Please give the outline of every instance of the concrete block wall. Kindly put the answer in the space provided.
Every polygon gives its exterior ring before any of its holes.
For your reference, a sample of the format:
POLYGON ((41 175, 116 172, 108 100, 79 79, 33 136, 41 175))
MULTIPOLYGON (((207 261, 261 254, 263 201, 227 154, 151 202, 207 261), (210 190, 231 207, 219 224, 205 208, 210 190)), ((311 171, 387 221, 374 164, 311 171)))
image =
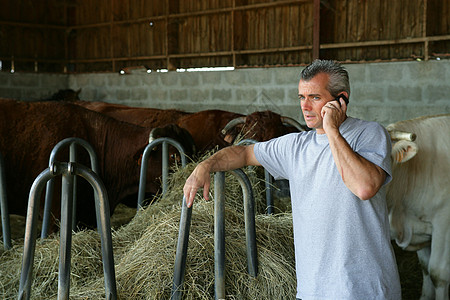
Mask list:
MULTIPOLYGON (((81 89, 80 98, 84 100, 117 103, 140 107, 173 108, 193 112, 208 109, 222 109, 246 114, 260 110, 270 110, 303 121, 296 91, 301 67, 285 67, 283 68, 261 68, 214 72, 156 72, 148 74, 142 69, 133 70, 131 74, 123 75, 108 73, 60 75, 54 74, 27 74, 0 72, 0 96, 25 100, 38 100, 64 88, 81 89)), ((426 115, 450 113, 450 60, 439 61, 370 63, 364 64, 349 64, 345 65, 349 72, 351 81, 351 93, 348 115, 368 120, 378 121, 384 125, 398 121, 426 115)))

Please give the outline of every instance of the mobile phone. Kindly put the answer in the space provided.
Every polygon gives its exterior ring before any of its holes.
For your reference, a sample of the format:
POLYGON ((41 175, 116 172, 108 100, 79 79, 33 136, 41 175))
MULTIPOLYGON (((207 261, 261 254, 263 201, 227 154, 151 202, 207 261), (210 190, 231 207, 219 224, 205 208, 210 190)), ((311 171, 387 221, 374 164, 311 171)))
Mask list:
POLYGON ((345 102, 347 106, 349 102, 349 101, 347 97, 343 94, 341 94, 337 96, 334 100, 336 100, 339 104, 340 106, 340 100, 338 99, 342 98, 345 102))

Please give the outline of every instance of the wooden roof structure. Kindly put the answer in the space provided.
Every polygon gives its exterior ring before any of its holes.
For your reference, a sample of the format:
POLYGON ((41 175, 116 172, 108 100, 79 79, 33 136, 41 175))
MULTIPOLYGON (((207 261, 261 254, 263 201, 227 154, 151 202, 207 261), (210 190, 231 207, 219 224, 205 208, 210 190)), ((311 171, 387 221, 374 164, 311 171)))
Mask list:
POLYGON ((363 62, 419 59, 423 60, 448 58, 450 54, 450 4, 448 0, 214 0, 191 1, 187 0, 136 0, 132 1, 112 0, 48 0, 42 1, 20 0, 0 0, 0 59, 3 71, 9 71, 73 73, 86 72, 116 72, 123 68, 144 67, 150 70, 204 67, 221 67, 228 66, 236 68, 291 66, 306 64, 315 58, 335 59, 344 62, 363 62))

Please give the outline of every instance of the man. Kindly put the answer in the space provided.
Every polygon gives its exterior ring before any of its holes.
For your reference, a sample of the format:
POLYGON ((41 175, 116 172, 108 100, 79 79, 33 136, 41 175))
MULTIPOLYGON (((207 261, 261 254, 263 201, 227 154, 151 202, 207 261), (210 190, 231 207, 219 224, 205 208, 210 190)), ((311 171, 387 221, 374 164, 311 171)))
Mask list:
POLYGON ((298 88, 301 107, 307 126, 316 130, 290 134, 269 141, 247 146, 234 146, 223 149, 198 165, 187 180, 184 189, 187 205, 191 206, 197 190, 203 187, 203 195, 207 200, 210 183, 210 172, 229 170, 249 165, 262 165, 276 178, 286 178, 290 181, 297 278, 297 298, 302 300, 317 299, 355 299, 359 300, 378 299, 401 300, 400 283, 394 254, 390 241, 389 227, 385 197, 385 186, 391 179, 390 154, 390 137, 381 125, 348 117, 346 100, 350 94, 348 72, 334 61, 316 60, 302 70, 298 88))

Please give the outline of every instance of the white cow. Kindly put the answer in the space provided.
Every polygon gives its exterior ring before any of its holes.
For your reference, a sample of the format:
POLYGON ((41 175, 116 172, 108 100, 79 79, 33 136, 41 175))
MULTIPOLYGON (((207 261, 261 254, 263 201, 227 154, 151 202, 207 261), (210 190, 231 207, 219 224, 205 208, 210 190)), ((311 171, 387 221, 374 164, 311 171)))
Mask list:
POLYGON ((450 266, 450 114, 417 118, 392 124, 387 127, 393 141, 392 155, 393 181, 388 185, 387 197, 392 238, 396 239, 397 244, 404 249, 417 252, 423 273, 422 299, 449 300, 450 266), (401 140, 406 136, 408 140, 401 140))

